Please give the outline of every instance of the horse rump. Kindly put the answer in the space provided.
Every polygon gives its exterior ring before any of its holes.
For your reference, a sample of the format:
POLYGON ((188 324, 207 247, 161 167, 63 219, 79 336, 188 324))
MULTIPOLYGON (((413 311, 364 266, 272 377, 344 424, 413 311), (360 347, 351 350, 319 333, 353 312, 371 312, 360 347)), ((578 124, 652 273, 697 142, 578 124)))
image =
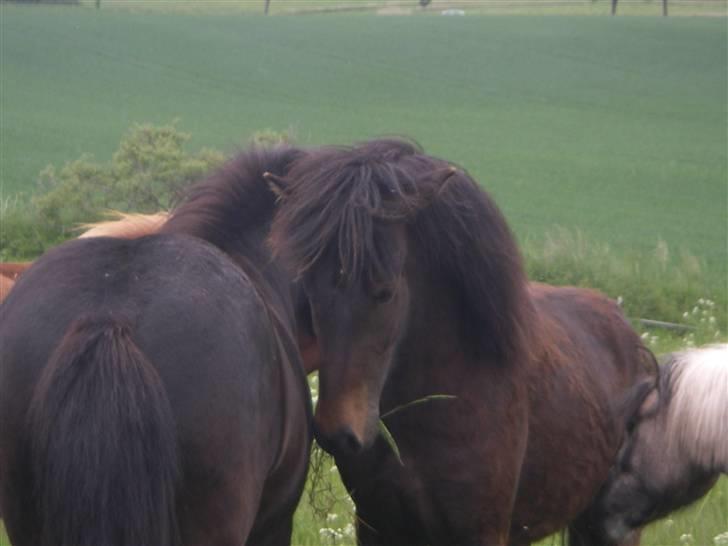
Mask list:
POLYGON ((179 541, 175 509, 175 491, 179 469, 174 418, 165 389, 156 371, 134 342, 129 327, 119 320, 87 316, 72 323, 44 370, 35 388, 28 413, 26 443, 38 532, 37 546, 175 546, 179 541))

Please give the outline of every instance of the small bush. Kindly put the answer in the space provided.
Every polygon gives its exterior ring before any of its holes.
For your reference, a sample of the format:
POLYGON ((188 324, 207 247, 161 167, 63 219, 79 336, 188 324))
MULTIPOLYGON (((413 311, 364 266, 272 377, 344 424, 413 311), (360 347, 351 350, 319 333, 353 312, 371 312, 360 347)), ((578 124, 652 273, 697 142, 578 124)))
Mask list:
MULTIPOLYGON (((76 235, 79 225, 100 220, 108 210, 126 212, 151 213, 171 208, 188 186, 222 163, 226 157, 221 153, 207 148, 192 154, 184 148, 190 138, 189 134, 179 131, 174 123, 162 126, 139 124, 132 126, 122 139, 110 162, 100 164, 87 154, 60 167, 48 166, 41 172, 36 190, 30 198, 13 197, 0 203, 0 260, 33 260, 48 248, 76 235)), ((267 129, 253 134, 250 143, 261 147, 293 142, 292 132, 267 129)))
POLYGON ((65 164, 61 169, 49 166, 40 175, 41 192, 31 200, 36 209, 38 220, 45 228, 63 235, 67 234, 79 224, 97 220, 106 209, 148 213, 170 208, 189 184, 220 164, 224 158, 221 153, 206 149, 194 154, 189 153, 183 148, 191 136, 176 129, 175 125, 157 126, 144 124, 133 126, 123 138, 110 163, 95 163, 89 155, 65 164))

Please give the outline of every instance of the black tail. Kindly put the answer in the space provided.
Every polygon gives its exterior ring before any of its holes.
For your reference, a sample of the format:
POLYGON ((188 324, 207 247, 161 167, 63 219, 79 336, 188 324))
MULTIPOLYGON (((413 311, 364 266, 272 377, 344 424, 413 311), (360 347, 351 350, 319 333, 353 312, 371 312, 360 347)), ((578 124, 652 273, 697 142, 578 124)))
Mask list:
POLYGON ((35 389, 29 410, 27 434, 30 464, 42 546, 173 546, 179 543, 175 506, 175 493, 178 470, 177 442, 174 419, 165 389, 156 371, 132 340, 129 329, 117 321, 106 319, 82 319, 72 325, 53 354, 35 389))

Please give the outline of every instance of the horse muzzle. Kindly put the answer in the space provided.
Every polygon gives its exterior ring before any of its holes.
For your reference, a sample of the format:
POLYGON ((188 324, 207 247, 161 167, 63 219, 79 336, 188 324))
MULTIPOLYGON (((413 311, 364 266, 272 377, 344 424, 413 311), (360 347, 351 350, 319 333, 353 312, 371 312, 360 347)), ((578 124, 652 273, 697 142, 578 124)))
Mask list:
POLYGON ((334 456, 351 456, 359 453, 373 442, 374 435, 369 424, 376 416, 371 416, 366 403, 357 403, 357 400, 338 400, 328 405, 324 400, 319 399, 316 409, 314 423, 314 436, 323 449, 334 456))

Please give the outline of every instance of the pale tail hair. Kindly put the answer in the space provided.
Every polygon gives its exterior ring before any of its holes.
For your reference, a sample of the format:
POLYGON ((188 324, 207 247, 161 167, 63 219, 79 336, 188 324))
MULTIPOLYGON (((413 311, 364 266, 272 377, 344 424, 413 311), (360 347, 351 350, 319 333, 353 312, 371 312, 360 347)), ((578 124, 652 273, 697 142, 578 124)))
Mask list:
POLYGON ((113 237, 127 239, 132 239, 155 233, 162 227, 169 217, 169 212, 159 212, 152 214, 125 213, 116 211, 110 211, 107 215, 115 219, 100 222, 80 225, 79 228, 85 230, 78 238, 99 237, 113 237))
POLYGON ((692 461, 705 469, 728 473, 728 344, 722 344, 688 350, 674 354, 671 364, 670 385, 671 396, 668 412, 668 437, 677 443, 681 451, 689 456, 692 461))

